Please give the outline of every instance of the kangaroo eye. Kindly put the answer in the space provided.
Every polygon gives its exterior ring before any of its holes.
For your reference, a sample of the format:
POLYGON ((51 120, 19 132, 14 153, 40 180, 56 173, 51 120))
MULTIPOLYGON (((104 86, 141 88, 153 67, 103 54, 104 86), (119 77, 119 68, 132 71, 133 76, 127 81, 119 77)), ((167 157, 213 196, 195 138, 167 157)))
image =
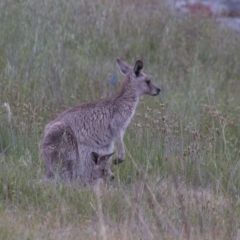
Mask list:
POLYGON ((106 175, 106 170, 104 168, 102 171, 103 176, 104 175, 106 175))
POLYGON ((146 82, 149 86, 150 83, 150 80, 146 80, 146 82))

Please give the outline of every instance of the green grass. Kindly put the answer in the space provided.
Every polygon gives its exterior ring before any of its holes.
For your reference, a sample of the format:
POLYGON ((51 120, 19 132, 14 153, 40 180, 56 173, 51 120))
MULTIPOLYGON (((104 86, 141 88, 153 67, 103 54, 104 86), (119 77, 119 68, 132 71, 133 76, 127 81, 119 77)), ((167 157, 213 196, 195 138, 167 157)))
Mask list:
POLYGON ((228 30, 220 30, 213 19, 175 17, 171 15, 162 1, 115 1, 101 0, 97 1, 57 0, 50 1, 20 0, 13 3, 3 0, 0 4, 0 203, 0 239, 171 239, 239 239, 240 211, 240 141, 240 107, 239 103, 240 81, 240 70, 239 65, 240 51, 239 36, 228 30), (119 90, 123 78, 114 61, 118 56, 132 65, 136 59, 142 59, 145 65, 145 71, 162 90, 159 97, 144 96, 141 100, 136 114, 125 135, 126 161, 118 167, 111 167, 116 176, 114 183, 107 183, 101 190, 88 188, 80 189, 76 185, 64 186, 58 182, 44 183, 40 181, 44 176, 44 167, 40 155, 39 146, 45 124, 57 116, 63 110, 79 103, 109 96, 119 90), (110 79, 114 73, 118 78, 115 86, 110 85, 110 79))

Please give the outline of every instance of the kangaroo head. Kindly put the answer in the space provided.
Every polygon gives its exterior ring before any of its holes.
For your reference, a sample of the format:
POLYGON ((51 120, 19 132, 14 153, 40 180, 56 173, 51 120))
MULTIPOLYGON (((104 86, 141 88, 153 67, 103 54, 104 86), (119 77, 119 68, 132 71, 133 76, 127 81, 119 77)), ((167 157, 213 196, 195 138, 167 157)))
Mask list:
POLYGON ((160 88, 153 84, 150 79, 146 74, 142 72, 143 67, 143 63, 141 60, 137 60, 135 63, 134 67, 129 66, 127 63, 119 59, 116 59, 117 63, 122 73, 126 75, 125 81, 124 84, 125 89, 129 87, 130 88, 134 90, 136 92, 137 96, 140 96, 145 94, 149 95, 154 96, 158 95, 160 92, 160 88))
POLYGON ((110 161, 111 157, 114 153, 109 154, 105 155, 99 155, 98 153, 92 152, 92 160, 94 164, 93 170, 92 174, 93 180, 97 180, 101 178, 102 179, 107 179, 107 178, 112 181, 115 178, 114 175, 111 170, 110 165, 110 161))

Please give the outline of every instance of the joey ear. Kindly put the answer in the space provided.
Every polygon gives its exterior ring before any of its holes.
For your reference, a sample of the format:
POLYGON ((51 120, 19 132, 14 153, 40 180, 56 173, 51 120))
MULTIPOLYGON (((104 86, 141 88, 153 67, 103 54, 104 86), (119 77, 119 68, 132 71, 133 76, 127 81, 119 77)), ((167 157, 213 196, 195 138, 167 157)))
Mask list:
POLYGON ((143 68, 143 62, 141 60, 137 60, 133 69, 133 71, 136 75, 137 77, 143 68))
POLYGON ((115 153, 113 152, 107 155, 105 156, 108 158, 109 158, 115 153))
POLYGON ((109 161, 110 157, 114 154, 114 152, 106 155, 101 156, 99 160, 102 161, 109 161))
POLYGON ((97 152, 93 152, 91 153, 93 162, 97 165, 98 164, 99 154, 95 153, 97 152))
POLYGON ((132 69, 131 66, 130 66, 125 62, 119 59, 116 59, 118 65, 120 69, 123 74, 126 74, 132 69))

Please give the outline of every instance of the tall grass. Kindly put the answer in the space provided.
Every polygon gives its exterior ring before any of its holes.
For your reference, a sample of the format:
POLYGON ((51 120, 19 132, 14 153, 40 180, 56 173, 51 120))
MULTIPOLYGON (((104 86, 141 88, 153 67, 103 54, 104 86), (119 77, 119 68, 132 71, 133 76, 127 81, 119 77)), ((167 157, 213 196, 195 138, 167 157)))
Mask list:
POLYGON ((240 78, 239 58, 240 54, 239 36, 227 30, 220 30, 213 19, 187 18, 178 18, 170 15, 163 1, 116 1, 100 0, 96 1, 56 0, 49 1, 25 0, 13 1, 3 0, 0 4, 0 187, 0 239, 239 239, 240 209, 239 199, 240 191, 240 168, 239 164, 240 152, 240 108, 239 104, 240 78), (44 169, 39 150, 39 145, 45 124, 55 117, 63 110, 82 102, 109 96, 119 90, 122 78, 114 63, 117 56, 132 64, 137 59, 142 59, 145 65, 145 71, 162 90, 160 97, 142 97, 135 116, 125 136, 125 141, 127 156, 125 162, 118 167, 112 167, 116 177, 114 183, 108 183, 100 189, 80 188, 74 185, 65 186, 58 182, 46 184, 40 182, 44 175, 44 169), (110 79, 116 74, 116 85, 110 85, 110 79))

